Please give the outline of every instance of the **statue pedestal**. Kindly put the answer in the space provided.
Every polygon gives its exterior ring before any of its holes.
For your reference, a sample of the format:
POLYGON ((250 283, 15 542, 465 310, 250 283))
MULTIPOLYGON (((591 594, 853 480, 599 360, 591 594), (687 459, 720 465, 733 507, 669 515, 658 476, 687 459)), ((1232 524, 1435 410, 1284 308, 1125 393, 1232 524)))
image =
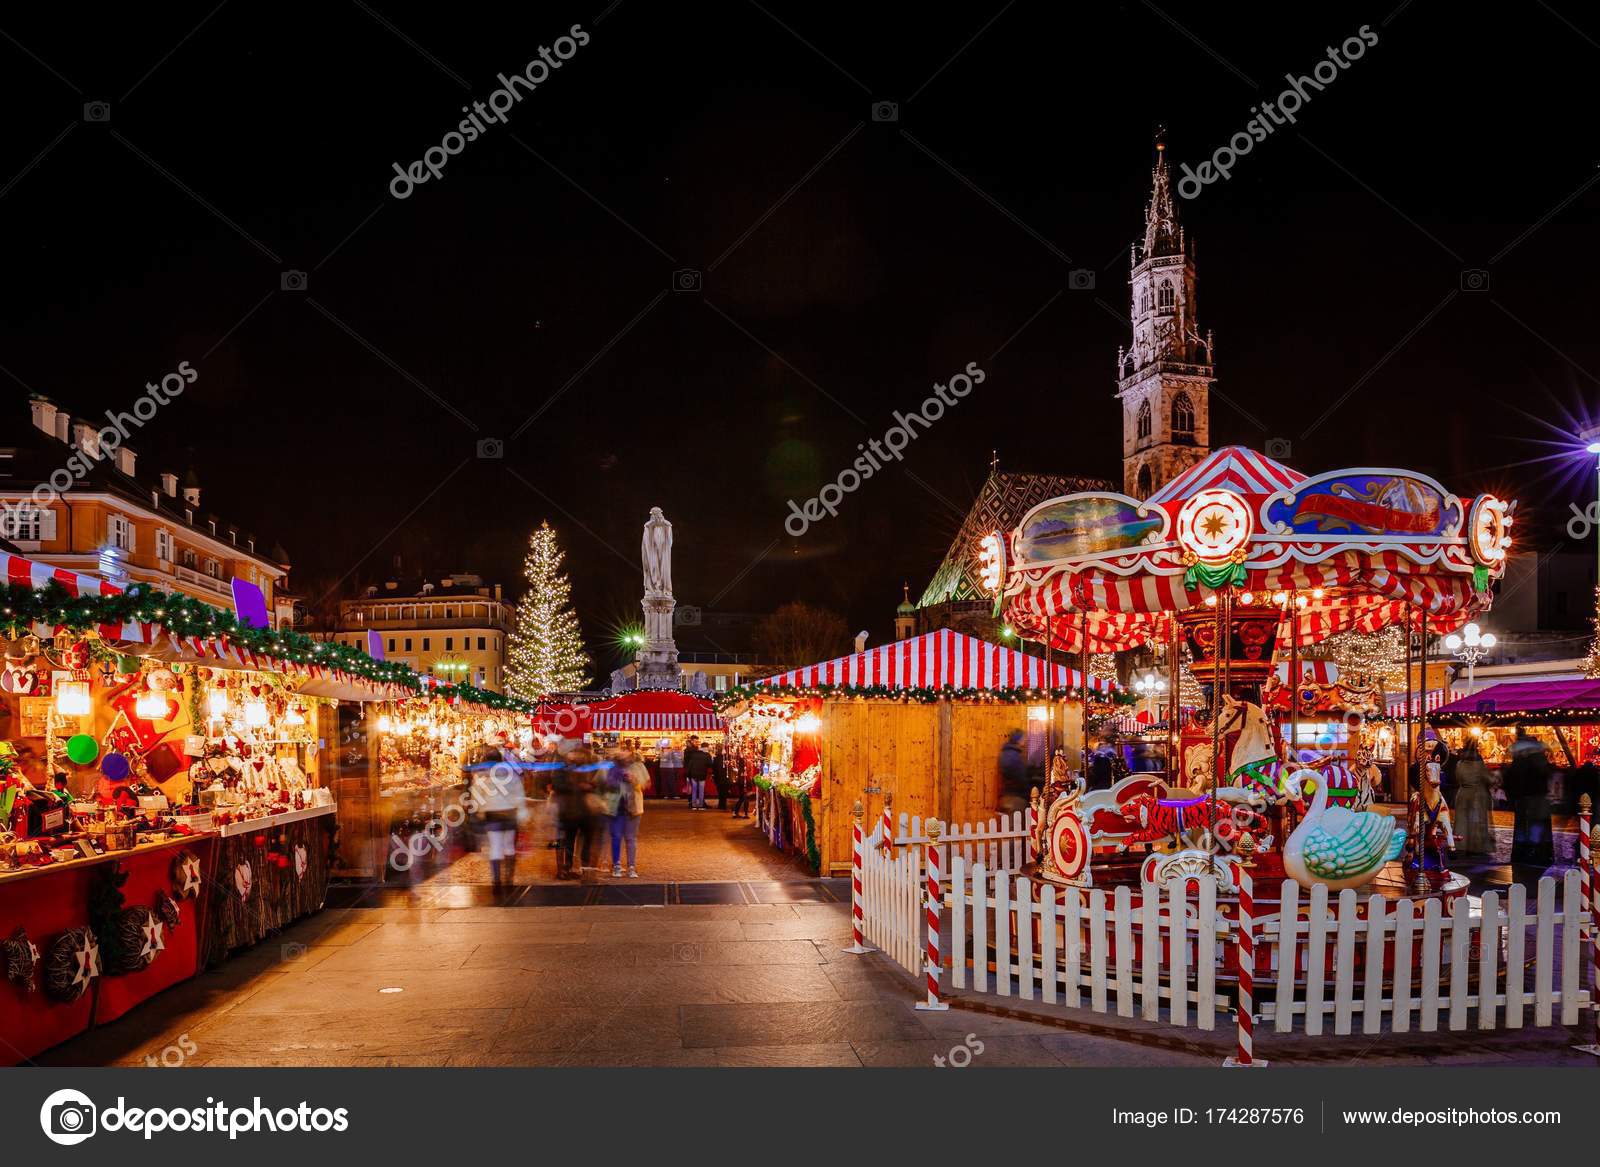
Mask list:
POLYGON ((680 675, 678 654, 672 632, 672 623, 676 600, 669 594, 647 592, 641 601, 645 620, 646 645, 640 652, 638 658, 637 687, 641 689, 679 689, 680 675))

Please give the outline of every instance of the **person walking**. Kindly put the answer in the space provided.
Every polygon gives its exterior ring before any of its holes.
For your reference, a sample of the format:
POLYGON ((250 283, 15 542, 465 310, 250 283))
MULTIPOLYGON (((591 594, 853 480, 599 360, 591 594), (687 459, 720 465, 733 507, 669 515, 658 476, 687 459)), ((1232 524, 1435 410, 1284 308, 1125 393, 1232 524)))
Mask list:
POLYGON ((597 761, 591 748, 585 745, 571 751, 556 778, 556 793, 561 834, 557 878, 564 880, 582 879, 582 871, 591 866, 597 814, 603 805, 597 793, 597 776, 606 767, 597 761))
POLYGON ((623 875, 621 860, 624 845, 627 853, 627 877, 637 878, 637 848, 638 832, 644 809, 643 793, 650 780, 648 771, 636 751, 625 747, 613 760, 612 779, 614 794, 610 801, 610 834, 612 863, 611 876, 617 878, 623 875))
POLYGON ((732 816, 738 818, 749 818, 751 781, 749 772, 752 762, 744 750, 733 752, 728 762, 730 781, 735 800, 732 816))
POLYGON ((717 743, 713 754, 711 766, 711 777, 716 789, 719 811, 727 811, 729 768, 725 743, 717 743))
POLYGON ((1476 741, 1469 739, 1456 758, 1455 768, 1456 792, 1453 816, 1457 831, 1458 849, 1465 854, 1493 855, 1496 848, 1491 823, 1492 793, 1492 779, 1476 741))
POLYGON ((528 801, 520 767, 506 760, 501 750, 492 746, 479 751, 475 761, 465 769, 472 800, 481 817, 482 826, 487 842, 492 888, 497 898, 515 886, 516 851, 518 819, 528 801))
POLYGON ((690 810, 705 810, 705 784, 711 768, 711 756, 700 748, 697 737, 691 737, 684 752, 683 763, 683 772, 689 788, 690 810))

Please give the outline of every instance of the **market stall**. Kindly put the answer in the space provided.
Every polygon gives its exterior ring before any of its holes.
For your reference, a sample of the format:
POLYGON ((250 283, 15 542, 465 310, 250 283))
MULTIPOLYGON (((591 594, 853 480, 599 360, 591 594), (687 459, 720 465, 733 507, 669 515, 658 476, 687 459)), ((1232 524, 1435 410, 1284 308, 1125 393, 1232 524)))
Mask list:
MULTIPOLYGON (((419 691, 416 675, 348 648, 252 625, 192 598, 144 589, 128 594, 101 580, 0 553, 0 648, 0 944, 0 1061, 21 1061, 93 1024, 114 1019, 157 992, 323 905, 337 825, 332 779, 339 773, 340 706, 419 691)), ((432 696, 447 703, 497 698, 458 687, 432 696)))
POLYGON ((1083 697, 1108 710, 1115 694, 1114 683, 1024 653, 945 629, 770 677, 724 697, 733 765, 742 766, 760 792, 758 822, 773 844, 795 854, 810 868, 828 874, 849 871, 851 860, 851 806, 865 796, 871 815, 890 794, 896 811, 919 816, 976 820, 994 813, 1000 797, 999 754, 1010 733, 1018 730, 1039 774, 1052 747, 1075 755, 1082 749, 1083 697))
POLYGON ((1509 762, 1514 743, 1519 733, 1540 743, 1555 764, 1571 770, 1600 760, 1600 678, 1550 681, 1510 682, 1492 685, 1459 700, 1445 704, 1429 714, 1428 720, 1455 753, 1471 738, 1485 762, 1493 769, 1509 762))
POLYGON ((557 702, 541 704, 533 716, 534 729, 550 740, 581 738, 605 750, 625 740, 636 742, 652 780, 645 795, 656 798, 664 794, 660 772, 663 758, 676 751, 680 754, 692 736, 707 750, 723 739, 727 726, 711 699, 675 690, 639 690, 624 692, 589 703, 557 702))

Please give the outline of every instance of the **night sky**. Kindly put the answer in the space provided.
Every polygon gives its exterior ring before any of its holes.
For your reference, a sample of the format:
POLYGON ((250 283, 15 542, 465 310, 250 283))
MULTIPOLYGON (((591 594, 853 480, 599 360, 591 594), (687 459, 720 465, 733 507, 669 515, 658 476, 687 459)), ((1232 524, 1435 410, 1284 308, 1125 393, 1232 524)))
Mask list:
POLYGON ((200 379, 132 440, 144 470, 197 468, 208 508, 289 549, 298 590, 358 590, 402 556, 407 569, 515 580, 528 530, 546 517, 560 529, 589 636, 637 616, 639 528, 654 504, 675 522, 678 602, 748 612, 806 598, 885 638, 902 578, 920 592, 998 450, 1002 469, 1121 477, 1114 355, 1125 338, 1127 247, 1140 231, 1156 125, 1167 125, 1172 163, 1197 165, 1250 121, 1253 107, 1367 24, 1379 43, 1180 212, 1198 251, 1200 323, 1218 338, 1213 445, 1290 440, 1296 468, 1415 467, 1463 494, 1489 488, 1523 499, 1526 535, 1555 548, 1568 510, 1594 487, 1578 461, 1542 462, 1575 418, 1600 411, 1594 283, 1600 152, 1592 128, 1600 17, 1572 0, 1497 9, 1492 22, 1439 2, 1332 5, 1102 5, 539 4, 229 3, 98 13, 77 5, 0 16, 6 119, 0 201, 6 260, 0 351, 8 425, 25 425, 24 390, 44 392, 81 415, 128 405, 146 383, 190 360, 200 379), (800 540, 783 532, 788 498, 806 499, 939 382, 975 360, 987 382, 800 540), (406 200, 391 197, 392 163, 409 164, 574 23, 591 40, 406 200), (670 291, 677 269, 704 272, 699 293, 670 291), (1488 290, 1463 290, 1463 269, 1487 269, 1488 290), (874 102, 898 102, 898 122, 873 121, 874 102), (280 290, 287 269, 309 273, 305 291, 280 290), (109 122, 84 121, 89 101, 109 102, 109 122), (1094 271, 1094 290, 1071 288, 1074 269, 1094 271), (503 458, 477 457, 483 440, 504 441, 503 458))

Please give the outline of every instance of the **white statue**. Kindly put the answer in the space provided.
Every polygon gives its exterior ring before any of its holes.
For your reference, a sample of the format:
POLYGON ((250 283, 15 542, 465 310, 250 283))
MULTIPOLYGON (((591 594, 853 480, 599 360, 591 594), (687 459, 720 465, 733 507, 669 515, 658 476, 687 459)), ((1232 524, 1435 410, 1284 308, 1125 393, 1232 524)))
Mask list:
POLYGON ((652 507, 649 519, 643 527, 642 554, 646 595, 672 595, 671 569, 672 523, 666 520, 660 507, 652 507))

